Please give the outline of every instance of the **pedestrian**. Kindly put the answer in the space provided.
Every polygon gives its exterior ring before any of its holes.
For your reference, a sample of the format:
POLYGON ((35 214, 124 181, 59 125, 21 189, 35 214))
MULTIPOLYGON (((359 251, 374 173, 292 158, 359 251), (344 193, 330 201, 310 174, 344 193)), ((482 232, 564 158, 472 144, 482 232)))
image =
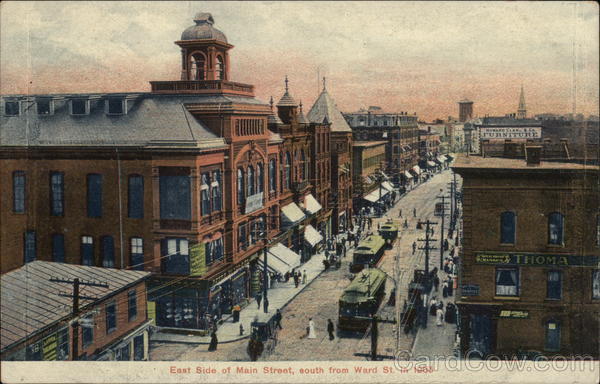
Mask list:
POLYGON ((399 212, 399 217, 402 218, 402 210, 400 207, 399 212))
POLYGON ((218 339, 215 331, 214 330, 211 334, 211 338, 209 346, 208 351, 217 351, 218 339))
POLYGON ((276 315, 275 316, 276 326, 278 329, 282 329, 281 323, 282 317, 282 315, 280 309, 277 309, 276 315))
POLYGON ((447 292, 448 290, 448 296, 453 296, 453 285, 454 281, 452 277, 449 277, 448 280, 448 287, 447 292))
POLYGON ((233 313, 233 323, 235 323, 239 321, 241 308, 238 304, 237 304, 233 306, 232 315, 233 313))
POLYGON ((262 301, 262 296, 259 292, 256 296, 256 300, 258 308, 259 309, 260 309, 261 299, 262 301))
POLYGON ((438 308, 436 312, 436 318, 437 316, 436 324, 437 326, 441 326, 443 325, 443 321, 444 313, 442 308, 438 308))
POLYGON ((328 321, 327 330, 329 335, 329 339, 330 341, 334 340, 334 325, 331 319, 328 319, 328 321))
POLYGON ((287 272, 284 275, 284 282, 288 282, 290 277, 290 275, 289 271, 285 271, 287 272))
POLYGON ((417 217, 416 208, 413 208, 413 217, 416 218, 417 217))
POLYGON ((299 276, 297 272, 295 272, 293 277, 295 286, 295 288, 298 288, 299 284, 299 276))
POLYGON ((311 339, 316 339, 315 327, 312 318, 309 318, 308 333, 308 338, 311 339))
POLYGON ((404 221, 404 228, 408 228, 408 222, 406 218, 404 221))
POLYGON ((448 296, 448 282, 446 281, 444 281, 442 288, 442 292, 443 298, 447 298, 448 296))
POLYGON ((412 247, 412 252, 413 256, 415 254, 417 245, 416 242, 413 242, 412 247))
POLYGON ((438 290, 439 284, 440 284, 440 280, 438 276, 436 275, 435 274, 434 280, 434 284, 435 292, 439 291, 438 290))
POLYGON ((302 279, 302 283, 303 285, 306 284, 307 280, 307 274, 305 269, 303 272, 302 279))
POLYGON ((430 306, 429 311, 431 316, 436 316, 437 308, 437 302, 435 297, 431 297, 433 298, 430 301, 430 306))
POLYGON ((268 313, 268 310, 269 302, 267 297, 265 297, 264 302, 264 309, 265 313, 268 313))
POLYGON ((239 334, 241 337, 244 333, 244 328, 242 324, 240 324, 239 329, 239 334))

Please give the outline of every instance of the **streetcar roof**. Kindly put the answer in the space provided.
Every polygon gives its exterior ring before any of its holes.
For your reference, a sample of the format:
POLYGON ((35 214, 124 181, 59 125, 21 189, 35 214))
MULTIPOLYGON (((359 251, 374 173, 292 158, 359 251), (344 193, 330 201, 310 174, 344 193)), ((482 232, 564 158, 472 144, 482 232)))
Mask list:
POLYGON ((376 268, 371 268, 361 271, 344 291, 339 301, 342 301, 348 303, 355 303, 365 301, 374 295, 385 282, 386 276, 384 272, 376 268))

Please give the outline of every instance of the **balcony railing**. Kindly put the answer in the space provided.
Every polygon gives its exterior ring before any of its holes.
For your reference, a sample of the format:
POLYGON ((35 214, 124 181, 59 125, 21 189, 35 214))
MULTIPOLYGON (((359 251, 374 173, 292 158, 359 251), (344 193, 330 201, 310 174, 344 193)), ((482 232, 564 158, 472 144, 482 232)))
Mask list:
POLYGON ((200 94, 223 93, 235 94, 249 96, 253 96, 254 85, 233 82, 222 80, 205 80, 203 81, 150 81, 152 93, 168 94, 191 93, 200 94))

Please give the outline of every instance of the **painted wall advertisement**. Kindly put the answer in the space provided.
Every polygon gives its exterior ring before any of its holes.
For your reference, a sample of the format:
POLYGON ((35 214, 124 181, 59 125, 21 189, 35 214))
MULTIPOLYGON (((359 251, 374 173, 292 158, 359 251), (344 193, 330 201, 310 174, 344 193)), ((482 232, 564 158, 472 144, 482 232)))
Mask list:
POLYGON ((480 138, 483 139, 538 139, 542 137, 541 127, 480 127, 480 138))

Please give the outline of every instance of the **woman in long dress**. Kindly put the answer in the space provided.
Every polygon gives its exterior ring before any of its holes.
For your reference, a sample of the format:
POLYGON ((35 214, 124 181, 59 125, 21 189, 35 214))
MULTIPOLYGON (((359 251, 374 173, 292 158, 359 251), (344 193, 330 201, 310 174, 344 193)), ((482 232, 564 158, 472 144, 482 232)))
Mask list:
POLYGON ((443 324, 443 319, 444 313, 442 309, 440 308, 438 308, 436 314, 437 319, 436 321, 436 325, 438 326, 442 326, 443 324))
POLYGON ((316 337, 314 322, 313 322, 312 318, 309 318, 309 329, 308 338, 311 339, 315 339, 316 337))

